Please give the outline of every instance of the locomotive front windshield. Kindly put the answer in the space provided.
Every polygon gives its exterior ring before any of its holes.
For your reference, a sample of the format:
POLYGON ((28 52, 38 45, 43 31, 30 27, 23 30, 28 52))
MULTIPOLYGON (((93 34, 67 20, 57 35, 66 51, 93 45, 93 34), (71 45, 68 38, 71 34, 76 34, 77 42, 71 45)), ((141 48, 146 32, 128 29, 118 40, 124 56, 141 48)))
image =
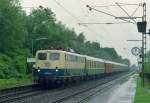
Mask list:
POLYGON ((51 53, 50 56, 50 60, 59 60, 60 58, 60 54, 58 53, 51 53))
POLYGON ((47 54, 45 53, 38 53, 38 60, 46 60, 47 56, 47 54))

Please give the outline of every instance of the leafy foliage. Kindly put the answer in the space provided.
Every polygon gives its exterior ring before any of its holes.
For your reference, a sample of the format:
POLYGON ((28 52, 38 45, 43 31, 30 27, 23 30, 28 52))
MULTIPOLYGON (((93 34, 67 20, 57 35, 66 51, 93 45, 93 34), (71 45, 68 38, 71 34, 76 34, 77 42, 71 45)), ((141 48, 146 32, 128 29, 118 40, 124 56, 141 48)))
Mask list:
POLYGON ((0 51, 4 53, 6 53, 10 54, 7 52, 11 51, 15 51, 17 47, 18 48, 21 47, 23 40, 24 40, 27 33, 25 29, 24 28, 24 16, 25 16, 23 11, 21 10, 19 6, 14 5, 14 3, 16 1, 12 0, 11 0, 11 3, 9 0, 1 0, 0 3, 0 29, 1 27, 0 32, 0 42, 1 40, 0 47, 0 51), (14 1, 13 3, 12 1, 14 1))
POLYGON ((18 2, 15 0, 1 0, 0 3, 0 39, 1 43, 0 44, 0 78, 9 78, 13 76, 17 76, 21 75, 18 73, 22 73, 24 72, 19 69, 25 70, 25 66, 24 69, 22 66, 26 65, 25 64, 21 58, 25 58, 25 56, 23 55, 19 55, 18 52, 19 51, 23 49, 22 46, 24 42, 25 38, 27 34, 27 32, 25 28, 25 20, 26 16, 24 12, 25 11, 22 11, 20 7, 18 2))

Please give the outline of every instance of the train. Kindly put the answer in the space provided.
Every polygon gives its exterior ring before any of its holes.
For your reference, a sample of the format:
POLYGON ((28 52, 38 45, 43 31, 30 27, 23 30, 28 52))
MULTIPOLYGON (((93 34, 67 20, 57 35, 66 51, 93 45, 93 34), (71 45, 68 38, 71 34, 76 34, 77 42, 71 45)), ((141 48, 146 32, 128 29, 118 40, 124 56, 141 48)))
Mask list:
POLYGON ((34 80, 36 83, 43 84, 64 83, 71 81, 83 80, 89 78, 104 78, 102 77, 113 75, 124 72, 129 70, 129 69, 128 65, 123 64, 115 62, 89 56, 65 51, 61 50, 38 50, 35 57, 36 61, 34 67, 34 80))

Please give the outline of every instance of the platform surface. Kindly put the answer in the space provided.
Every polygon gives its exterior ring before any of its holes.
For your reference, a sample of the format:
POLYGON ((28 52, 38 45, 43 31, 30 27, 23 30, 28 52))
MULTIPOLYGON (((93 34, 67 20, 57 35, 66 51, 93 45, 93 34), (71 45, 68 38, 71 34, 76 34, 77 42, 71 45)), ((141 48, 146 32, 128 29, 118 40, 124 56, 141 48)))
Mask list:
POLYGON ((85 102, 88 103, 134 103, 134 98, 136 91, 136 79, 132 76, 131 75, 130 79, 129 79, 126 81, 120 84, 116 84, 115 86, 103 93, 99 93, 92 97, 87 101, 85 102))

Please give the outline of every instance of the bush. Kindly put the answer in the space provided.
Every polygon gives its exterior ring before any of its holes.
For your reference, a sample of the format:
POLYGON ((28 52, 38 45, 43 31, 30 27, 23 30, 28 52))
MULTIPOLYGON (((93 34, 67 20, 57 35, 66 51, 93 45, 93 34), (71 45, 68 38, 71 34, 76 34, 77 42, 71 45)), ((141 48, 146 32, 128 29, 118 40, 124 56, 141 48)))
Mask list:
POLYGON ((17 56, 15 57, 13 62, 14 66, 13 65, 14 69, 15 69, 20 73, 21 73, 25 74, 26 72, 26 58, 22 56, 17 56))
POLYGON ((11 58, 4 54, 0 53, 0 78, 6 78, 6 75, 9 74, 9 70, 8 69, 11 64, 11 58))
POLYGON ((0 53, 0 78, 2 79, 7 78, 11 78, 13 77, 18 78, 22 78, 24 74, 25 76, 26 72, 26 53, 24 49, 24 51, 22 50, 18 51, 20 52, 13 53, 15 52, 10 53, 10 55, 8 56, 5 54, 0 53))

